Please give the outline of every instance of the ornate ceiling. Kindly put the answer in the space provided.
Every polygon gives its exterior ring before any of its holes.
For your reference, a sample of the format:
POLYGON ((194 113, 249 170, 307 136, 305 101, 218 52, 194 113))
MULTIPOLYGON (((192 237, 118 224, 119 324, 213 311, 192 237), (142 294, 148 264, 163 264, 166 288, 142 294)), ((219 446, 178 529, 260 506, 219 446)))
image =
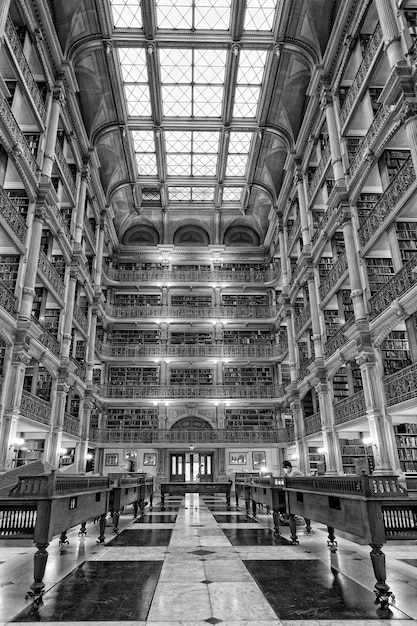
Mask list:
POLYGON ((74 65, 81 111, 88 135, 99 156, 101 179, 107 201, 114 209, 114 228, 121 243, 185 243, 187 230, 193 226, 197 243, 268 246, 271 233, 271 208, 277 207, 289 154, 294 155, 301 126, 308 102, 312 70, 320 61, 329 37, 340 0, 135 0, 50 0, 62 50, 74 65))

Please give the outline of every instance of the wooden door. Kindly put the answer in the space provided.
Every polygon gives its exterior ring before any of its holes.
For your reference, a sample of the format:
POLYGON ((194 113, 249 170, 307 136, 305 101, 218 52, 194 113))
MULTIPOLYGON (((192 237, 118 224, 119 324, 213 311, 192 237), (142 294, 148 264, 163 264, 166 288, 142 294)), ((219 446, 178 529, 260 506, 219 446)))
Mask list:
POLYGON ((213 453, 200 453, 199 458, 199 480, 202 482, 213 482, 213 453))
POLYGON ((171 454, 170 461, 170 482, 185 482, 185 453, 181 454, 171 454))

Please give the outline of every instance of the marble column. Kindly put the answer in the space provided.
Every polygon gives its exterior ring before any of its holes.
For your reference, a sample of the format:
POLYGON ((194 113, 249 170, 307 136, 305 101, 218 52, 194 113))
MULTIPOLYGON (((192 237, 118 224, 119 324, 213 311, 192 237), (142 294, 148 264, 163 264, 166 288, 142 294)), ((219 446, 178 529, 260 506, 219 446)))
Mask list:
POLYGON ((413 102, 407 101, 404 104, 402 121, 403 121, 406 134, 408 141, 408 145, 410 149, 410 153, 415 173, 417 173, 417 104, 413 102))
POLYGON ((325 449, 326 467, 326 475, 337 475, 343 473, 340 446, 338 436, 334 428, 332 410, 330 396, 327 383, 320 382, 315 387, 319 403, 320 416, 322 425, 323 445, 325 449))
POLYGON ((315 276, 313 270, 309 269, 306 276, 308 289, 313 333, 314 352, 315 358, 323 358, 323 351, 321 333, 319 315, 319 310, 315 276))
POLYGON ((279 242, 280 258, 281 268, 282 284, 283 288, 287 287, 289 283, 288 278, 288 274, 287 261, 288 263, 287 253, 286 242, 284 234, 283 220, 281 216, 277 219, 279 219, 279 230, 278 232, 279 242))
POLYGON ((321 106, 325 113, 329 137, 329 141, 334 178, 336 184, 343 185, 345 184, 340 145, 340 135, 337 126, 332 93, 326 85, 322 85, 321 102, 321 106))
POLYGON ((46 213, 44 207, 37 207, 35 211, 27 258, 22 299, 19 316, 19 320, 30 320, 32 314, 33 304, 40 252, 40 246, 43 226, 46 218, 46 213))
POLYGON ((76 288, 79 276, 78 268, 71 266, 66 296, 65 316, 64 320, 63 329, 62 352, 62 358, 68 359, 70 355, 71 341, 72 337, 71 333, 73 324, 73 313, 74 309, 76 288))
POLYGON ((47 134, 44 157, 42 169, 42 180, 50 180, 55 162, 55 150, 59 120, 61 109, 65 103, 65 99, 63 82, 59 79, 53 89, 53 100, 47 128, 47 134))
POLYGON ((215 207, 215 211, 214 216, 215 236, 215 243, 216 245, 220 245, 220 227, 221 213, 220 208, 215 207))
POLYGON ((303 244, 303 248, 309 245, 311 242, 308 223, 307 206, 304 188, 303 177, 301 167, 301 165, 297 160, 295 168, 294 182, 296 183, 298 197, 298 201, 300 214, 301 232, 303 244))
POLYGON ((59 463, 59 451, 62 446, 62 438, 64 417, 69 387, 69 386, 66 382, 61 380, 62 381, 58 381, 56 404, 52 422, 52 429, 49 450, 49 457, 45 460, 57 467, 59 463))
POLYGON ((11 458, 13 454, 12 446, 13 439, 16 435, 18 421, 20 413, 20 406, 23 387, 23 383, 26 367, 30 363, 31 359, 29 355, 23 350, 19 350, 12 355, 12 360, 9 375, 9 383, 6 391, 5 402, 5 411, 0 426, 0 440, 2 444, 0 447, 0 470, 11 469, 11 458))
POLYGON ((295 443, 300 464, 300 470, 304 473, 308 473, 309 471, 308 443, 306 442, 302 407, 297 392, 293 392, 293 398, 290 404, 291 411, 293 416, 294 428, 294 433, 295 443))
POLYGON ((76 224, 74 239, 74 243, 76 247, 81 246, 84 229, 85 205, 86 197, 87 185, 90 179, 90 173, 88 165, 85 165, 81 173, 81 179, 79 192, 77 205, 76 224))
POLYGON ((375 0, 375 5, 382 31, 386 54, 391 68, 395 67, 397 64, 405 61, 404 53, 402 49, 400 30, 391 0, 375 0))
POLYGON ((359 269, 358 259, 359 255, 355 248, 354 241, 350 209, 345 207, 343 215, 343 223, 342 223, 348 269, 351 294, 351 296, 355 318, 355 320, 362 320, 367 318, 365 307, 364 297, 359 269))

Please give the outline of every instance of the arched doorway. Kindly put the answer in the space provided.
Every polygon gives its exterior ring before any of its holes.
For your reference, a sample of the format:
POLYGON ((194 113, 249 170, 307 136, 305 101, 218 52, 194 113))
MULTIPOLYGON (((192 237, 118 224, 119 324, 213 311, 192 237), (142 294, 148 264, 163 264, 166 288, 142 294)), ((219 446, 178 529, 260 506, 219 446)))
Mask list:
POLYGON ((212 430, 211 425, 203 419, 196 417, 186 417, 179 420, 172 426, 171 430, 187 431, 190 435, 184 437, 184 441, 190 441, 189 450, 182 452, 170 452, 170 480, 174 482, 209 482, 213 481, 213 451, 205 450, 196 450, 195 441, 204 441, 204 437, 192 436, 192 431, 212 430))

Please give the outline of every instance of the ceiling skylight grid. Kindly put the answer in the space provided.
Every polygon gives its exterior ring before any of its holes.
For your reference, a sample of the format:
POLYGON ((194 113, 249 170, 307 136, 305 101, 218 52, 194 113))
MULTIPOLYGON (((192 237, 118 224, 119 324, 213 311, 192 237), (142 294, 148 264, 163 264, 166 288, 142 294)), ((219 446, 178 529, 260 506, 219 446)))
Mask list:
POLYGON ((132 132, 132 136, 134 147, 139 176, 157 176, 157 171, 156 156, 155 149, 154 134, 152 130, 137 130, 132 132))
POLYGON ((212 30, 228 30, 230 22, 231 4, 231 0, 156 0, 157 18, 157 26, 159 29, 212 30))
POLYGON ((246 166, 248 158, 252 133, 250 132, 241 132, 235 131, 231 133, 229 145, 229 152, 227 160, 226 176, 238 177, 243 177, 245 174, 246 166))
POLYGON ((128 112, 130 116, 142 116, 149 117, 151 114, 151 106, 148 81, 148 75, 145 52, 144 48, 119 48, 119 54, 121 67, 122 77, 124 84, 126 99, 128 107, 128 112))
POLYGON ((226 202, 239 202, 243 188, 241 187, 224 187, 223 190, 223 201, 226 202))
POLYGON ((140 0, 110 0, 114 25, 117 28, 143 28, 140 1, 140 0))
POLYGON ((271 31, 273 27, 274 18, 276 7, 278 3, 277 0, 247 0, 245 19, 244 30, 257 31, 271 31))
POLYGON ((235 96, 233 115, 235 117, 255 117, 264 73, 267 56, 267 52, 260 50, 241 50, 239 57, 239 66, 235 96))
POLYGON ((219 138, 219 132, 193 131, 171 131, 167 130, 165 133, 165 139, 167 158, 167 164, 168 176, 216 176, 217 161, 219 138))

